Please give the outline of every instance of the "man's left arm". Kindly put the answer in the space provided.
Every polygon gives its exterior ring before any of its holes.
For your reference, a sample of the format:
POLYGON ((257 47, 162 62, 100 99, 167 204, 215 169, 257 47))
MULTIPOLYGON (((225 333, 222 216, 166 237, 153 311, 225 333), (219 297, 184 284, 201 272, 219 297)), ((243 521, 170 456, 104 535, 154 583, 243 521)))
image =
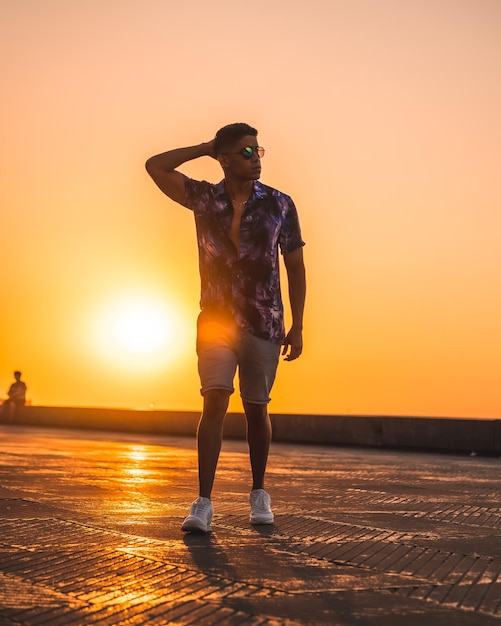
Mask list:
POLYGON ((283 256, 288 279, 288 287, 292 316, 292 326, 285 339, 282 354, 286 355, 285 360, 289 361, 297 359, 302 353, 303 342, 302 337, 303 319, 306 291, 306 285, 305 270, 302 246, 283 256))

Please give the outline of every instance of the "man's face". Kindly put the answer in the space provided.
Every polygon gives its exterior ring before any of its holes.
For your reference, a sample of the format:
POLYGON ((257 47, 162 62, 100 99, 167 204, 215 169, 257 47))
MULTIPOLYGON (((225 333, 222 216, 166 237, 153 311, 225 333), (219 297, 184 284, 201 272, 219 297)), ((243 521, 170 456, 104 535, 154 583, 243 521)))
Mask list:
POLYGON ((257 137, 250 135, 244 137, 237 142, 223 154, 219 155, 218 159, 222 166, 225 174, 241 180, 259 180, 261 172, 261 160, 257 153, 258 144, 257 137))

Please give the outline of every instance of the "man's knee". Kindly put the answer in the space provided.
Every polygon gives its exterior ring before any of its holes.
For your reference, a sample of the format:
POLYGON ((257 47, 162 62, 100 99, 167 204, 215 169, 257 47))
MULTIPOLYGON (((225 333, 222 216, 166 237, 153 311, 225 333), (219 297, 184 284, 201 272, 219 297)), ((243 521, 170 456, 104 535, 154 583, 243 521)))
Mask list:
POLYGON ((230 391, 222 389, 213 389, 205 392, 203 398, 204 398, 203 417, 221 418, 225 415, 228 407, 230 395, 231 395, 230 391))
POLYGON ((262 404, 254 403, 243 401, 244 410, 248 421, 262 421, 268 419, 268 408, 267 404, 262 404))

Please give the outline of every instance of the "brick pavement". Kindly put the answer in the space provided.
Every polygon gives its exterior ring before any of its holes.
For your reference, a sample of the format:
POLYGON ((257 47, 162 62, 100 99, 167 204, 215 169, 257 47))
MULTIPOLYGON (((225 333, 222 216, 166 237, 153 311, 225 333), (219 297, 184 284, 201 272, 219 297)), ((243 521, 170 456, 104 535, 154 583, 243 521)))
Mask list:
POLYGON ((352 626, 433 625, 480 626, 501 623, 501 491, 499 487, 500 458, 377 450, 273 444, 267 481, 277 519, 273 527, 251 527, 248 522, 248 459, 244 442, 225 440, 213 497, 216 514, 211 535, 185 535, 178 529, 197 488, 195 441, 181 438, 0 426, 0 625, 133 625, 310 625, 352 626))

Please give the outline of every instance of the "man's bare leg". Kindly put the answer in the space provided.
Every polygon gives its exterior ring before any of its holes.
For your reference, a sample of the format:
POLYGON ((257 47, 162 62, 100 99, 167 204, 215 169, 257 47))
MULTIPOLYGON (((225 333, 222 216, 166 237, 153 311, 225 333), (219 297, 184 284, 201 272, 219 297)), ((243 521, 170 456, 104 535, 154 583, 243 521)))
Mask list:
POLYGON ((243 404, 247 421, 247 438, 249 449, 253 481, 252 490, 259 489, 264 489, 264 480, 272 433, 271 422, 268 414, 267 405, 251 403, 244 401, 243 404))
POLYGON ((204 402, 202 415, 198 427, 197 435, 198 449, 199 489, 199 496, 210 499, 222 442, 224 420, 229 402, 230 393, 225 390, 209 390, 204 395, 204 402))

